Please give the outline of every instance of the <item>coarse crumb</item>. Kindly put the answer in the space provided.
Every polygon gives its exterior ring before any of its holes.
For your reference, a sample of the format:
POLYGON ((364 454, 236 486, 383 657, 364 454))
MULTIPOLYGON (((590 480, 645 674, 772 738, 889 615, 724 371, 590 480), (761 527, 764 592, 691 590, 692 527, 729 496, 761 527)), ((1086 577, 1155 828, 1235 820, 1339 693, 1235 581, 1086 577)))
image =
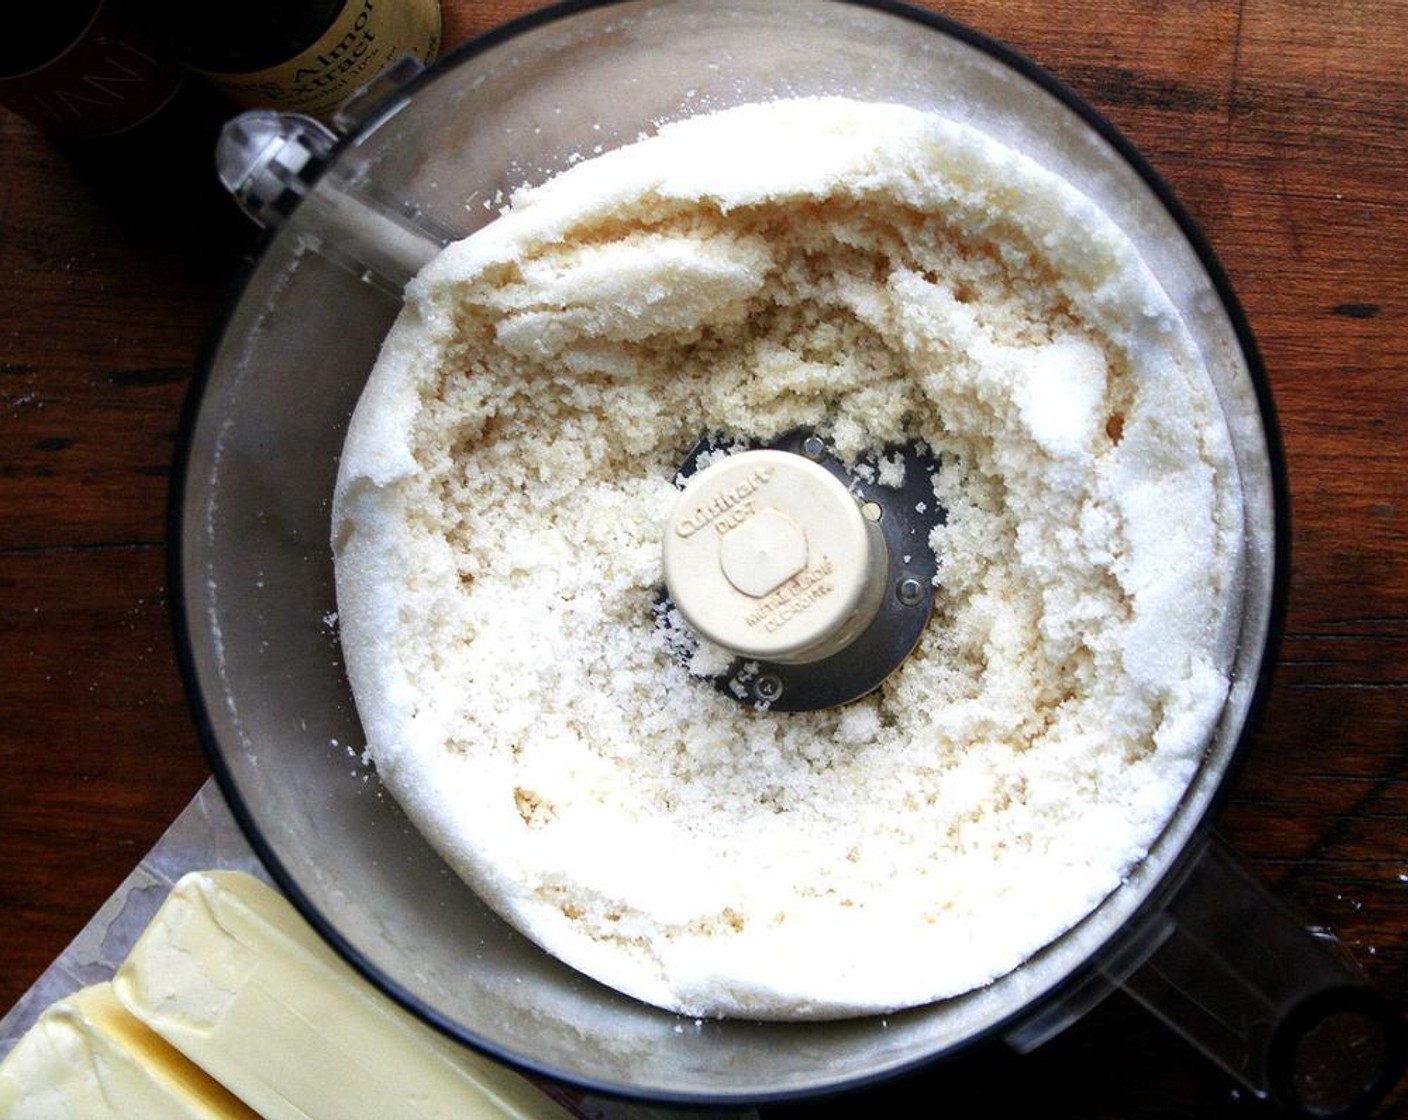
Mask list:
MULTIPOLYGON (((368 748, 386 785, 454 868, 506 918, 566 962, 638 998, 692 1015, 803 1018, 882 1012, 966 991, 1008 971, 1099 904, 1148 848, 1182 794, 1228 687, 1218 641, 1240 538, 1237 486, 1217 403, 1182 322, 1125 237, 1093 203, 1035 164, 966 126, 897 106, 814 99, 752 105, 683 121, 515 196, 504 216, 442 253, 412 285, 350 427, 333 507, 339 625, 368 748), (765 441, 797 427, 817 428, 844 457, 919 439, 940 457, 934 498, 948 513, 931 538, 940 568, 936 611, 916 651, 877 692, 839 709, 799 714, 752 711, 698 679, 728 654, 702 645, 681 660, 676 627, 657 626, 661 527, 684 455, 705 430, 765 441)), ((880 460, 879 482, 898 486, 904 461, 880 460)))

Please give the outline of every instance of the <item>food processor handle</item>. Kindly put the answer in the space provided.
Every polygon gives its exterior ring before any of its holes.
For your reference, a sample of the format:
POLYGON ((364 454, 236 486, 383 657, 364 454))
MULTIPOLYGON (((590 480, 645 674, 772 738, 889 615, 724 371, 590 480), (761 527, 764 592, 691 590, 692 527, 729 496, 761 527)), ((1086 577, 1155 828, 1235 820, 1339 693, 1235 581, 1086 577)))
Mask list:
POLYGON ((226 122, 216 148, 216 168, 221 181, 250 219, 269 229, 281 226, 298 210, 297 232, 304 246, 398 299, 407 281, 454 237, 407 200, 387 198, 361 170, 357 160, 343 157, 335 174, 330 172, 331 156, 340 139, 318 120, 301 115, 251 109, 226 122))
POLYGON ((1211 836, 1140 942, 1152 948, 1127 975, 1111 978, 1150 1011, 1227 1070, 1252 1091, 1293 1117, 1344 1118, 1368 1115, 1405 1071, 1405 1024, 1401 1012, 1370 987, 1329 932, 1308 927, 1279 898, 1246 871, 1225 844, 1211 836))

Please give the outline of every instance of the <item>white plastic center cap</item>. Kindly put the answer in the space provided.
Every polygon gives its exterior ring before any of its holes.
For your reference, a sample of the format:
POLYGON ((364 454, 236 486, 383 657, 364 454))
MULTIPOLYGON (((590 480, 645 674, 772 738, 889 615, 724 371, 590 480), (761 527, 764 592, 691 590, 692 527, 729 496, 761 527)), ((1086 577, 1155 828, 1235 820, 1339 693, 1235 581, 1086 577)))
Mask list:
POLYGON ((776 508, 766 507, 754 513, 736 528, 723 535, 719 543, 719 564, 726 578, 738 590, 751 597, 762 598, 807 568, 808 554, 806 535, 794 520, 776 508))
POLYGON ((787 451, 761 450, 736 453, 691 477, 671 512, 664 536, 664 578, 672 601, 696 633, 740 656, 778 662, 808 662, 832 655, 855 638, 873 618, 885 590, 887 562, 883 537, 839 479, 815 462, 787 451))

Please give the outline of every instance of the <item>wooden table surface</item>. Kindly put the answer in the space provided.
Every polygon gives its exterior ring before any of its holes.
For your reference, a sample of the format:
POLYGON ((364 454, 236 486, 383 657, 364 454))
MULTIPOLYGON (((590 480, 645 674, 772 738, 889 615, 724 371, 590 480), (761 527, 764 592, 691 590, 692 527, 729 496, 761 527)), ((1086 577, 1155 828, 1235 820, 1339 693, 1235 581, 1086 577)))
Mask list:
MULTIPOLYGON (((1264 719, 1221 822, 1222 833, 1283 896, 1341 939, 1371 979, 1401 1007, 1408 1002, 1408 253, 1408 5, 1401 0, 954 0, 943 11, 1031 57, 1095 105, 1146 154, 1204 229, 1231 277, 1261 347, 1281 422, 1292 501, 1292 569, 1287 626, 1264 719)), ((0 686, 0 1008, 9 1007, 77 931, 200 786, 208 772, 182 695, 167 620, 165 504, 176 426, 198 346, 256 238, 209 172, 210 118, 204 118, 170 176, 123 156, 105 169, 61 149, 19 118, 0 114, 0 686)), ((1118 994, 1046 1047, 1022 1059, 992 1054, 941 1068, 919 1084, 958 1115, 1000 1113, 1005 1106, 1049 1117, 1248 1117, 1259 1110, 1198 1055, 1118 994)), ((455 43, 535 5, 446 0, 446 43, 455 43)), ((1408 1115, 1408 1086, 1400 1085, 1382 1115, 1408 1115)))

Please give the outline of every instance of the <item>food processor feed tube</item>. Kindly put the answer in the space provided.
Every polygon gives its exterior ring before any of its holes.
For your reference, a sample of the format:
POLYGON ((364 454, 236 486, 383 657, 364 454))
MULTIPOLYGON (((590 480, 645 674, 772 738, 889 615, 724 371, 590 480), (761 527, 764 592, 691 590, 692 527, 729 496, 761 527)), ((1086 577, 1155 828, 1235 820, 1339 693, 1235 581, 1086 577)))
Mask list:
MULTIPOLYGON (((312 900, 325 925, 351 930, 370 947, 371 971, 411 1005, 430 1010, 462 1038, 564 1078, 592 1083, 612 1061, 610 1088, 673 1100, 727 1100, 740 1084, 754 1097, 815 1091, 911 1066, 997 1032, 1020 1050, 1039 1045, 1120 984, 1250 1087, 1297 1116, 1348 1116, 1380 1097, 1402 1071, 1401 1018, 1323 943, 1245 876, 1209 836, 1204 818, 1235 750, 1274 623, 1276 544, 1273 451, 1255 391, 1254 353, 1213 293, 1229 298, 1122 149, 1093 139, 1088 116, 1033 84, 1029 102, 1013 91, 1031 75, 943 24, 845 4, 664 4, 571 9, 437 67, 392 112, 374 115, 341 142, 314 154, 326 170, 293 174, 306 198, 274 208, 288 224, 273 242, 295 262, 311 248, 392 293, 447 241, 432 215, 449 228, 465 197, 494 198, 501 182, 524 178, 521 166, 488 160, 474 144, 528 143, 551 106, 573 105, 589 121, 636 109, 595 72, 651 74, 654 90, 663 59, 683 89, 709 89, 720 103, 762 101, 815 86, 815 59, 857 59, 853 94, 876 102, 913 100, 957 115, 1001 103, 993 127, 1010 146, 1036 151, 1078 184, 1114 182, 1115 219, 1127 220, 1205 353, 1223 355, 1214 374, 1236 450, 1251 540, 1232 698, 1187 794, 1147 858, 1091 917, 982 990, 937 1002, 889 1023, 883 1045, 842 1023, 791 1026, 713 1021, 690 1037, 682 1062, 654 1065, 674 1018, 600 994, 601 1019, 634 1044, 585 1038, 591 1015, 558 1029, 551 1008, 574 1005, 583 990, 552 967, 534 975, 527 957, 513 959, 525 1031, 513 1036, 513 1008, 495 1005, 494 1021, 470 1005, 449 1009, 455 992, 415 989, 417 968, 386 967, 402 948, 340 910, 358 891, 312 900), (461 141, 467 154, 457 156, 445 123, 474 120, 479 113, 504 117, 461 141), (371 220, 344 220, 349 196, 377 213, 371 220), (908 55, 916 34, 947 63, 908 55), (819 1053, 816 1070, 795 1074, 797 1054, 819 1053), (930 91, 938 73, 955 88, 930 91), (730 58, 729 74, 718 76, 719 57, 730 58)), ((761 573, 726 556, 715 566, 719 591, 760 599, 774 594, 810 562, 795 546, 799 512, 781 509, 755 544, 769 553, 761 573)), ((849 620, 876 611, 875 588, 889 596, 892 582, 869 574, 857 581, 853 610, 840 613, 814 646, 828 656, 850 636, 849 620)), ((317 876, 302 874, 297 855, 272 843, 273 864, 286 881, 316 896, 318 875, 336 878, 338 853, 322 853, 317 876)), ((615 125, 619 144, 689 111, 668 96, 615 125)), ((557 136, 563 149, 513 153, 554 172, 575 162, 581 138, 557 136)), ((331 310, 303 305, 300 329, 337 331, 331 310)), ((880 546, 865 529, 856 571, 876 573, 880 546)), ((261 335, 241 337, 243 370, 260 370, 261 335)), ((295 816, 253 806, 268 836, 295 816)), ((238 668, 238 628, 230 624, 221 656, 238 668)), ((238 690, 238 673, 228 672, 220 687, 238 690)), ((769 650, 785 665, 796 650, 769 650)), ((251 710, 242 694, 230 707, 251 710)))

